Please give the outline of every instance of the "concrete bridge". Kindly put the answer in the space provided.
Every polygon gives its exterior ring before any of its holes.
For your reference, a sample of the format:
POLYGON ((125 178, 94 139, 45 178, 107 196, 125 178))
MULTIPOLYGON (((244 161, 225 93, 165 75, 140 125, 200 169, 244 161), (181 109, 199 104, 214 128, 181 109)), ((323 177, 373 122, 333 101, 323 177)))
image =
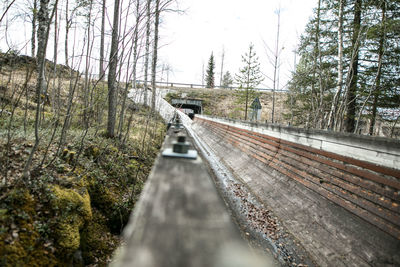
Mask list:
MULTIPOLYGON (((182 128, 190 142, 190 149, 198 152, 196 160, 184 158, 167 158, 159 156, 142 196, 133 213, 130 225, 125 229, 125 237, 128 244, 117 258, 115 266, 358 266, 400 266, 400 142, 393 140, 321 131, 314 131, 274 125, 261 125, 253 123, 198 116, 192 121, 158 97, 159 112, 169 121, 175 114, 179 115, 185 128, 182 128), (255 255, 238 235, 237 229, 241 229, 242 236, 255 246, 260 246, 275 257, 275 262, 255 255)), ((174 134, 171 130, 164 144, 163 151, 174 146, 174 134)), ((140 95, 131 95, 138 102, 142 101, 140 95)))

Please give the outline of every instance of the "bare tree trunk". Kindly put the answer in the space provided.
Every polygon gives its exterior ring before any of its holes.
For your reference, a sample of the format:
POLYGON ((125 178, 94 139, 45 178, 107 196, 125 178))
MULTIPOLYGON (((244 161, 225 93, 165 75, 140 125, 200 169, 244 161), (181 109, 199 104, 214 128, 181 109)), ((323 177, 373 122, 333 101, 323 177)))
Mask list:
POLYGON ((54 66, 52 76, 52 81, 51 100, 51 105, 54 112, 55 112, 59 111, 59 107, 56 107, 56 100, 55 102, 56 96, 56 91, 55 87, 57 72, 57 66, 58 50, 58 46, 59 28, 60 26, 58 22, 58 10, 56 7, 55 12, 54 31, 54 35, 53 60, 54 66))
POLYGON ((147 104, 147 90, 148 74, 148 70, 150 51, 150 32, 151 26, 150 28, 151 16, 151 0, 147 0, 147 8, 146 6, 147 13, 146 32, 145 52, 144 74, 144 102, 146 106, 147 104))
POLYGON ((85 62, 85 81, 83 91, 84 108, 83 111, 83 124, 85 125, 85 129, 89 127, 89 117, 88 113, 89 105, 89 70, 90 66, 91 36, 91 23, 92 7, 93 1, 90 1, 89 4, 88 18, 87 25, 87 42, 85 62))
POLYGON ((337 89, 333 99, 330 111, 329 116, 327 127, 331 129, 334 125, 335 123, 334 119, 337 111, 339 98, 341 94, 342 90, 343 80, 343 13, 345 2, 345 0, 340 0, 339 5, 338 29, 338 75, 337 86, 336 84, 337 89))
POLYGON ((134 37, 133 60, 134 60, 133 65, 133 88, 136 89, 137 70, 138 52, 138 41, 139 25, 141 18, 142 17, 140 11, 140 0, 136 0, 136 23, 134 31, 134 37))
POLYGON ((382 0, 382 12, 381 25, 382 29, 381 30, 381 34, 379 42, 378 55, 378 67, 377 74, 375 82, 375 86, 373 96, 372 116, 369 130, 369 135, 373 135, 376 120, 378 101, 380 94, 380 89, 382 64, 382 60, 384 53, 384 45, 386 37, 385 24, 386 26, 386 2, 382 0))
POLYGON ((318 9, 317 26, 316 41, 316 45, 318 60, 318 72, 319 92, 320 96, 318 106, 317 112, 316 112, 314 121, 315 127, 318 125, 320 129, 324 120, 323 115, 323 110, 324 102, 323 104, 324 95, 325 91, 322 78, 322 57, 320 43, 320 25, 321 21, 320 17, 321 7, 321 0, 319 0, 318 3, 318 9))
MULTIPOLYGON (((41 94, 44 90, 44 81, 45 58, 50 25, 49 12, 49 0, 40 0, 40 8, 38 14, 38 19, 39 23, 38 30, 38 48, 36 60, 38 73, 36 89, 36 98, 37 103, 36 107, 35 126, 35 142, 24 168, 23 173, 23 178, 29 178, 30 176, 29 171, 32 163, 33 157, 38 147, 40 139, 39 134, 39 121, 41 102, 41 94)), ((54 8, 55 10, 57 7, 57 3, 56 1, 54 8)), ((53 12, 54 15, 54 9, 53 12)))
POLYGON ((220 80, 220 84, 219 82, 220 87, 222 86, 223 74, 224 61, 225 53, 224 46, 223 48, 221 58, 221 65, 220 80))
POLYGON ((65 40, 64 44, 65 44, 64 50, 65 56, 65 65, 68 66, 69 66, 69 62, 68 57, 69 57, 68 48, 68 39, 69 31, 71 24, 71 22, 69 16, 69 0, 66 0, 66 7, 65 14, 66 18, 65 33, 65 40))
POLYGON ((119 8, 120 2, 119 0, 115 0, 113 24, 110 58, 108 77, 108 100, 109 104, 108 111, 107 136, 111 138, 115 137, 116 110, 117 101, 116 86, 116 71, 118 60, 118 43, 119 35, 118 37, 119 17, 119 8))
POLYGON ((278 19, 277 32, 276 43, 274 59, 274 73, 273 84, 272 107, 272 111, 271 120, 273 124, 275 121, 275 92, 277 88, 277 84, 279 86, 277 83, 277 78, 279 66, 278 65, 278 61, 280 50, 279 52, 279 47, 280 27, 280 9, 277 10, 278 19))
POLYGON ((16 1, 17 0, 12 0, 10 4, 8 4, 8 5, 0 18, 0 24, 1 22, 4 18, 11 7, 16 1))
POLYGON ((33 0, 33 4, 32 21, 32 29, 31 46, 31 56, 34 57, 35 57, 36 53, 36 33, 37 15, 37 0, 33 0))
MULTIPOLYGON (((334 122, 334 126, 336 131, 343 131, 343 130, 345 126, 345 118, 346 120, 345 114, 347 110, 348 97, 348 93, 351 83, 353 75, 353 73, 352 69, 354 64, 353 63, 358 57, 358 46, 360 45, 355 45, 357 46, 352 47, 351 58, 349 64, 349 69, 348 74, 346 78, 345 86, 342 85, 342 90, 344 89, 343 93, 341 94, 344 96, 340 102, 339 106, 335 115, 334 122)), ((357 37, 356 43, 359 44, 361 38, 361 34, 358 34, 358 39, 357 37)), ((360 31, 361 33, 361 29, 360 27, 360 31)))
MULTIPOLYGON (((291 116, 289 125, 293 125, 294 114, 293 105, 293 95, 292 91, 289 91, 290 100, 290 104, 291 116)), ((297 65, 297 52, 298 51, 294 50, 294 65, 293 73, 296 73, 297 65)), ((295 82, 294 84, 294 89, 295 93, 297 90, 297 86, 295 82)))
POLYGON ((318 99, 318 93, 315 87, 314 83, 316 79, 316 75, 318 75, 319 83, 319 90, 321 95, 322 93, 322 89, 321 87, 322 83, 320 79, 321 72, 318 59, 320 55, 320 18, 321 4, 321 0, 318 0, 317 15, 316 20, 315 43, 313 54, 313 74, 312 89, 311 93, 312 111, 312 116, 311 114, 312 122, 312 127, 316 127, 319 114, 320 104, 319 106, 318 99), (316 98, 315 103, 316 101, 316 106, 314 106, 314 93, 316 98))
MULTIPOLYGON (((134 29, 133 38, 134 45, 133 46, 133 57, 132 78, 133 82, 132 86, 136 94, 137 85, 137 81, 136 83, 137 77, 137 64, 139 56, 138 46, 139 38, 139 26, 141 21, 143 17, 143 12, 142 14, 140 9, 141 1, 142 0, 136 0, 136 11, 135 9, 136 15, 136 24, 134 29)), ((126 134, 124 138, 123 139, 123 143, 125 143, 127 136, 128 136, 131 122, 132 120, 133 112, 132 110, 128 123, 128 129, 126 134)), ((120 134, 120 138, 122 138, 122 130, 121 128, 120 134)))
POLYGON ((106 4, 106 0, 102 0, 102 10, 101 25, 100 44, 100 54, 99 77, 102 81, 104 78, 104 50, 105 32, 105 14, 106 4))
MULTIPOLYGON (((126 72, 125 88, 124 89, 122 101, 120 114, 117 133, 118 133, 118 137, 121 141, 122 137, 122 132, 125 113, 126 106, 126 102, 129 88, 129 81, 132 77, 132 73, 136 70, 132 70, 131 74, 129 74, 130 68, 130 62, 133 51, 135 44, 135 39, 134 41, 136 29, 139 26, 136 23, 134 33, 132 40, 132 43, 129 50, 128 55, 127 63, 126 72)), ((128 16, 130 9, 131 2, 129 2, 128 7, 126 12, 127 16, 128 16)), ((123 36, 125 37, 127 24, 125 24, 123 36)), ((121 68, 123 64, 121 62, 120 67, 120 75, 121 73, 121 68)))
POLYGON ((354 132, 355 124, 355 119, 356 107, 358 74, 359 56, 359 36, 361 33, 360 28, 361 30, 361 18, 362 4, 362 0, 355 0, 354 7, 354 21, 352 41, 352 46, 356 54, 349 73, 350 79, 350 85, 347 91, 346 102, 347 109, 345 123, 345 130, 348 132, 354 132))
POLYGON ((57 58, 58 40, 58 32, 59 34, 58 25, 58 11, 56 7, 55 11, 54 30, 54 36, 53 53, 54 73, 56 73, 57 58))
POLYGON ((158 48, 158 44, 159 34, 158 36, 159 29, 160 5, 160 0, 155 0, 156 4, 155 8, 155 12, 154 33, 154 42, 153 51, 152 72, 152 95, 151 108, 153 114, 155 110, 156 89, 156 74, 157 62, 158 48))

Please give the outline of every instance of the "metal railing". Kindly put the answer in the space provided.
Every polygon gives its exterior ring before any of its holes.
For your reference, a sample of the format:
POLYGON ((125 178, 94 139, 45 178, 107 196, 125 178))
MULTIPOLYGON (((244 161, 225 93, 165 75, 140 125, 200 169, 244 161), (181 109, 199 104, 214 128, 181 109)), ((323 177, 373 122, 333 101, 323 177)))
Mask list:
MULTIPOLYGON (((197 84, 182 83, 172 82, 156 81, 156 85, 161 86, 173 88, 179 87, 177 88, 187 88, 196 89, 194 88, 201 89, 222 89, 235 90, 239 90, 242 88, 238 87, 234 87, 230 86, 231 87, 219 86, 214 86, 214 88, 206 88, 205 85, 197 84)), ((258 91, 273 92, 274 90, 275 89, 267 88, 254 88, 254 90, 258 91)), ((140 85, 144 84, 144 80, 136 80, 136 84, 140 85)), ((275 92, 288 92, 288 90, 284 89, 278 89, 280 90, 275 90, 275 92)), ((148 85, 150 85, 150 82, 148 82, 148 85)))

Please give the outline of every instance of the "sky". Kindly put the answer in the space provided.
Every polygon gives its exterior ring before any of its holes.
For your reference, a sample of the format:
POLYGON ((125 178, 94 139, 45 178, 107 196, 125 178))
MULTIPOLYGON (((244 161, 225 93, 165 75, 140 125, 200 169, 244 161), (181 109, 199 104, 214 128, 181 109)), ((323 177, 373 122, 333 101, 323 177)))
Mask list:
MULTIPOLYGON (((166 81, 167 77, 165 70, 161 76, 160 71, 165 64, 170 65, 169 82, 179 83, 202 84, 203 63, 206 69, 211 53, 214 54, 216 66, 215 73, 215 84, 220 86, 221 59, 222 51, 225 51, 223 72, 229 71, 234 76, 242 65, 241 59, 252 42, 261 64, 261 71, 265 75, 265 79, 259 88, 272 88, 272 79, 274 70, 270 62, 272 54, 267 49, 275 50, 278 20, 277 12, 280 8, 280 36, 279 41, 280 61, 279 84, 278 89, 284 89, 291 76, 291 72, 294 68, 294 51, 314 8, 317 4, 318 0, 176 0, 172 8, 177 8, 184 12, 167 12, 163 13, 160 31, 159 70, 159 79, 166 81)), ((7 36, 0 36, 0 49, 7 51, 7 46, 15 46, 21 49, 21 53, 30 55, 30 23, 21 24, 21 21, 14 21, 10 26, 7 36)), ((64 39, 64 33, 60 32, 58 55, 59 62, 63 63, 64 59, 63 45, 64 39)), ((53 28, 50 33, 47 56, 50 60, 53 56, 53 28)), ((70 32, 70 50, 73 45, 72 41, 73 35, 78 37, 78 43, 84 41, 78 36, 84 36, 82 25, 79 33, 70 32)), ((108 5, 108 28, 111 28, 112 6, 112 1, 107 1, 108 5)), ((96 58, 99 41, 99 37, 97 33, 92 57, 96 58)), ((24 0, 20 0, 20 7, 28 13, 29 9, 24 0)), ((99 13, 95 13, 94 18, 99 23, 99 13)), ((136 20, 128 18, 128 22, 132 24, 136 20)), ((97 73, 96 62, 92 73, 97 73)), ((63 4, 59 8, 64 9, 63 4)), ((72 56, 72 50, 68 55, 72 56)), ((81 51, 75 51, 76 55, 81 51)), ((125 5, 128 0, 124 0, 125 5)), ((60 14, 64 14, 61 9, 60 14)), ((79 43, 76 47, 80 47, 79 43)))
POLYGON ((316 6, 317 0, 203 0, 180 0, 179 8, 184 10, 184 14, 170 13, 164 15, 160 32, 161 36, 160 64, 167 64, 171 66, 172 71, 169 76, 169 81, 185 83, 201 84, 203 63, 206 67, 210 56, 213 51, 216 63, 216 73, 215 84, 219 86, 221 66, 221 56, 224 48, 225 55, 223 72, 229 71, 232 75, 238 72, 241 65, 241 56, 248 50, 250 42, 254 44, 255 50, 260 59, 261 71, 267 76, 259 88, 272 88, 273 67, 269 60, 271 53, 267 53, 268 47, 275 50, 278 19, 276 12, 280 7, 281 14, 279 51, 281 51, 281 65, 279 79, 280 88, 284 87, 288 80, 294 65, 294 52, 301 34, 312 13, 312 9, 316 6))

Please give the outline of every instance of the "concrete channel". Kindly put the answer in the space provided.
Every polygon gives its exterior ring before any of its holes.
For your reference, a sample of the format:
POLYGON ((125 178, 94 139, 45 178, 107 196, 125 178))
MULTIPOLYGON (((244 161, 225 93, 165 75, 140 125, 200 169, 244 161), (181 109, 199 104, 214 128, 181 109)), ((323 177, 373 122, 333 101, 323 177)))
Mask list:
MULTIPOLYGON (((359 155, 363 160, 316 148, 309 145, 302 147, 299 136, 304 134, 295 129, 282 129, 273 136, 258 133, 269 127, 202 117, 196 120, 192 127, 200 143, 207 148, 209 154, 213 154, 212 162, 218 162, 231 173, 233 187, 220 177, 220 187, 225 187, 226 194, 253 199, 248 206, 252 210, 256 209, 256 215, 249 215, 242 207, 237 208, 239 216, 245 216, 249 220, 243 224, 253 226, 255 236, 261 236, 270 243, 270 250, 289 266, 307 265, 326 266, 400 266, 400 250, 398 210, 399 200, 399 170, 391 167, 395 166, 400 158, 399 142, 379 139, 359 138, 346 135, 342 143, 349 142, 358 149, 367 151, 359 155), (287 135, 290 130, 295 131, 297 136, 292 138, 298 140, 289 147, 290 141, 277 138, 287 135), (273 218, 272 224, 278 224, 278 235, 273 228, 268 229, 269 220, 265 221, 264 217, 273 218), (379 155, 379 161, 389 166, 376 165, 364 159, 373 159, 379 155), (259 225, 267 225, 267 229, 257 226, 258 220, 266 222, 259 225), (277 143, 275 148, 273 142, 277 143)), ((306 133, 302 140, 312 144, 321 143, 316 134, 306 133)), ((323 135, 327 136, 324 141, 328 143, 330 134, 317 132, 319 136, 323 135)), ((340 142, 340 138, 334 135, 335 142, 340 142)), ((235 200, 230 204, 235 211, 235 200)))

